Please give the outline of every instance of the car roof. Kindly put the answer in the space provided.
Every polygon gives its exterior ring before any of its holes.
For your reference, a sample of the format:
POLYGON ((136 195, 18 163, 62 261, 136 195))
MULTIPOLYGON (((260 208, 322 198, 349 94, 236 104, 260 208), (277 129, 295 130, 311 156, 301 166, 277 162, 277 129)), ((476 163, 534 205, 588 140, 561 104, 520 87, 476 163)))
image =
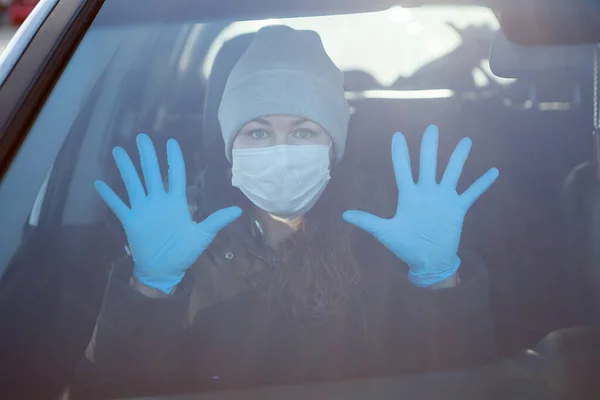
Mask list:
POLYGON ((318 0, 225 0, 217 1, 173 0, 167 2, 155 0, 115 0, 104 2, 102 13, 95 23, 104 24, 119 24, 135 22, 150 21, 160 22, 194 20, 224 20, 247 19, 292 16, 302 16, 366 12, 383 10, 402 3, 397 1, 389 0, 330 0, 326 1, 318 0))
POLYGON ((193 21, 194 22, 219 20, 223 21, 301 16, 324 15, 367 12, 384 10, 393 6, 416 7, 424 5, 476 5, 490 7, 497 15, 508 39, 524 45, 600 43, 600 7, 588 0, 400 0, 231 0, 209 1, 187 0, 106 0, 96 19, 95 25, 119 25, 136 23, 193 21))

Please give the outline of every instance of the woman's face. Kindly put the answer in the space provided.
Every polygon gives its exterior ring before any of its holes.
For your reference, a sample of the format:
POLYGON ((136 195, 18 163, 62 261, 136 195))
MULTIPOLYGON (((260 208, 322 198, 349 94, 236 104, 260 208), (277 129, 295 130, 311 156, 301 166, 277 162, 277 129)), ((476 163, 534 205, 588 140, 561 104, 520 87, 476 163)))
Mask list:
POLYGON ((233 144, 233 149, 245 149, 267 147, 281 145, 331 145, 331 138, 327 133, 319 124, 301 117, 286 115, 272 115, 258 118, 249 122, 241 128, 236 137, 233 144))
POLYGON ((330 178, 330 168, 333 152, 331 137, 327 133, 319 124, 301 117, 286 115, 271 115, 254 119, 242 127, 233 142, 232 163, 232 185, 241 189, 244 194, 261 210, 272 216, 276 216, 290 220, 302 215, 314 205, 324 190, 330 178), (295 178, 289 180, 290 173, 295 178))

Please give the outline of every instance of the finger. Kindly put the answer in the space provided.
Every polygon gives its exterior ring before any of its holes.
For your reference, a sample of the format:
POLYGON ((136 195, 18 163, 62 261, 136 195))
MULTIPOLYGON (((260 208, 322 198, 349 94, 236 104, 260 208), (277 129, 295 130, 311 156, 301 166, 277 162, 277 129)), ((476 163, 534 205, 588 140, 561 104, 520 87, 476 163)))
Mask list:
POLYGON ((95 187, 97 191, 107 205, 121 222, 123 224, 130 210, 123 202, 105 182, 101 181, 95 181, 95 187))
POLYGON ((149 136, 145 134, 139 134, 137 137, 137 142, 145 184, 149 195, 163 191, 164 191, 164 187, 161 176, 159 164, 154 146, 149 136))
POLYGON ((426 128, 421 144, 420 163, 420 171, 418 183, 421 184, 431 184, 436 183, 436 170, 438 146, 438 129, 436 125, 431 125, 426 128))
POLYGON ((122 148, 117 146, 113 150, 113 156, 121 175, 125 187, 129 197, 130 205, 132 208, 138 202, 145 197, 146 194, 134 165, 126 151, 122 148))
POLYGON ((239 207, 233 206, 235 207, 230 207, 219 210, 212 214, 208 217, 202 222, 198 224, 199 229, 203 232, 215 236, 224 228, 229 224, 241 216, 242 211, 239 207))
POLYGON ((186 190, 186 178, 185 163, 179 143, 174 139, 169 139, 167 143, 167 153, 169 169, 168 173, 169 185, 169 192, 184 195, 186 190))
POLYGON ((492 168, 489 170, 475 182, 460 196, 465 203, 468 208, 495 182, 499 175, 499 171, 495 168, 492 168))
POLYGON ((350 210, 343 213, 343 219, 347 222, 369 233, 378 239, 381 231, 381 225, 385 220, 372 214, 366 212, 353 210, 350 210))
POLYGON ((398 188, 406 187, 409 185, 414 185, 408 148, 405 136, 401 133, 398 132, 394 134, 392 142, 392 158, 396 180, 398 188))
POLYGON ((470 138, 462 138, 453 152, 449 160, 448 164, 441 181, 441 185, 456 188, 459 179, 466 161, 470 152, 472 146, 472 142, 470 138))

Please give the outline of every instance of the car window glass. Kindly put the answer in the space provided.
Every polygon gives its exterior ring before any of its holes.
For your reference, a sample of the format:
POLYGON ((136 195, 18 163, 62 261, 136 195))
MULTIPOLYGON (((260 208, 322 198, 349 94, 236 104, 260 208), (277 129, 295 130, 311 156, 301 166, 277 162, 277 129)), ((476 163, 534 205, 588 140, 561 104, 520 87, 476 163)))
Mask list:
MULTIPOLYGON (((463 40, 452 26, 461 29, 468 27, 479 27, 479 32, 473 30, 470 39, 489 40, 499 25, 497 20, 490 10, 482 7, 465 6, 461 7, 426 6, 413 9, 396 7, 384 11, 365 14, 296 18, 287 18, 236 22, 223 31, 214 42, 206 58, 203 68, 204 75, 208 76, 214 58, 223 42, 241 34, 255 31, 266 25, 284 24, 294 28, 315 30, 319 33, 330 56, 342 70, 357 70, 369 72, 382 86, 390 86, 400 77, 410 76, 420 68, 435 59, 456 49, 463 40)), ((505 81, 500 78, 492 77, 501 81, 505 81)), ((489 68, 485 62, 484 68, 489 68)))
MULTIPOLYGON (((468 368, 480 373, 483 364, 492 363, 505 388, 509 374, 499 358, 525 368, 548 357, 537 343, 559 329, 590 325, 600 316, 593 244, 587 224, 594 209, 577 187, 592 183, 590 140, 591 77, 572 70, 551 71, 511 80, 492 75, 487 52, 500 23, 488 7, 435 5, 358 14, 224 21, 191 16, 185 21, 91 25, 52 90, 0 185, 0 322, 15 329, 5 335, 12 358, 33 366, 35 378, 55 370, 54 379, 70 383, 74 398, 84 398, 91 393, 106 397, 137 395, 186 392, 419 375, 431 390, 437 378, 420 375, 468 368), (281 98, 304 97, 311 106, 297 115, 282 112, 243 117, 253 100, 252 93, 228 110, 222 97, 230 70, 247 49, 251 33, 275 25, 318 32, 328 55, 342 72, 331 68, 327 83, 338 90, 334 108, 327 92, 307 95, 290 80, 281 98), (131 189, 139 179, 139 199, 159 199, 132 217, 131 189), (431 211, 425 208, 441 198, 433 191, 445 189, 444 178, 454 183, 444 194, 451 205, 431 211), (413 186, 422 189, 420 173, 432 182, 424 198, 409 197, 413 186), (280 210, 286 191, 272 189, 276 181, 298 193, 280 210), (421 150, 422 140, 438 130, 439 142, 428 142, 437 154, 421 150), (447 243, 458 248, 447 257, 434 258, 447 243), (464 200, 477 180, 481 199, 464 200), (422 226, 435 226, 450 218, 447 229, 421 231, 422 226), (125 151, 130 156, 132 173, 123 175, 125 151), (413 207, 399 224, 395 216, 408 205, 413 207), (426 249, 424 258, 414 257, 414 249, 426 249), (443 174, 447 164, 455 164, 454 173, 443 174), (194 250, 173 258, 184 247, 194 250), (455 165, 468 156, 464 169, 455 165), (491 187, 483 191, 482 175, 491 187), (160 276, 164 264, 173 269, 160 276), (348 119, 347 129, 335 130, 348 119), (310 156, 309 168, 300 162, 310 156)), ((258 85, 256 98, 272 88, 258 85)), ((241 92, 245 81, 229 83, 241 92)))
MULTIPOLYGON (((91 32, 85 37, 50 96, 45 106, 36 120, 22 149, 17 155, 12 167, 2 182, 2 196, 8 198, 15 195, 16 188, 23 191, 18 194, 23 199, 22 212, 31 211, 36 197, 30 197, 30 203, 27 199, 27 190, 32 195, 44 187, 45 178, 49 176, 49 170, 63 142, 89 98, 93 87, 99 80, 111 62, 125 72, 129 62, 125 59, 119 63, 113 61, 118 55, 130 57, 135 53, 118 50, 128 45, 133 49, 140 48, 134 40, 144 37, 141 33, 137 36, 132 32, 125 30, 100 30, 91 32), (23 168, 34 164, 41 174, 36 177, 34 170, 27 170, 29 178, 25 185, 15 186, 16 182, 23 180, 23 168), (47 135, 48 130, 54 135, 47 135)), ((10 238, 3 241, 2 251, 5 268, 15 242, 13 233, 18 231, 19 220, 24 221, 22 213, 7 213, 7 221, 12 219, 10 238)), ((95 107, 96 124, 107 120, 102 114, 108 107, 95 107)), ((32 216, 34 220, 38 219, 37 211, 41 205, 44 189, 39 192, 36 206, 32 216)), ((119 77, 118 72, 110 71, 115 75, 112 81, 116 83, 119 77)), ((78 157, 76 153, 69 155, 71 159, 78 157)))

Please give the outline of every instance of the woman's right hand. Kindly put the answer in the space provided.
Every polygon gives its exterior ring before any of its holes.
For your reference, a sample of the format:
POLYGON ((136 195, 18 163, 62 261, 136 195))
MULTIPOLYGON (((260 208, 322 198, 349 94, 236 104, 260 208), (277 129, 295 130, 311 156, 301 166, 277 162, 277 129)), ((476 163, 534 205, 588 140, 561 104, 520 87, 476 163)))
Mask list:
POLYGON ((184 160, 179 144, 175 139, 170 139, 167 144, 168 167, 168 191, 164 187, 156 153, 150 137, 145 134, 138 134, 137 142, 147 193, 144 189, 133 163, 125 150, 119 146, 114 148, 113 155, 122 178, 130 200, 130 207, 127 207, 108 185, 101 181, 96 181, 95 186, 99 194, 121 222, 127 235, 129 246, 134 262, 134 275, 142 284, 158 289, 167 294, 183 279, 185 272, 199 257, 210 244, 218 232, 241 215, 241 208, 231 207, 219 210, 200 223, 194 222, 191 217, 186 196, 186 176, 184 160))

